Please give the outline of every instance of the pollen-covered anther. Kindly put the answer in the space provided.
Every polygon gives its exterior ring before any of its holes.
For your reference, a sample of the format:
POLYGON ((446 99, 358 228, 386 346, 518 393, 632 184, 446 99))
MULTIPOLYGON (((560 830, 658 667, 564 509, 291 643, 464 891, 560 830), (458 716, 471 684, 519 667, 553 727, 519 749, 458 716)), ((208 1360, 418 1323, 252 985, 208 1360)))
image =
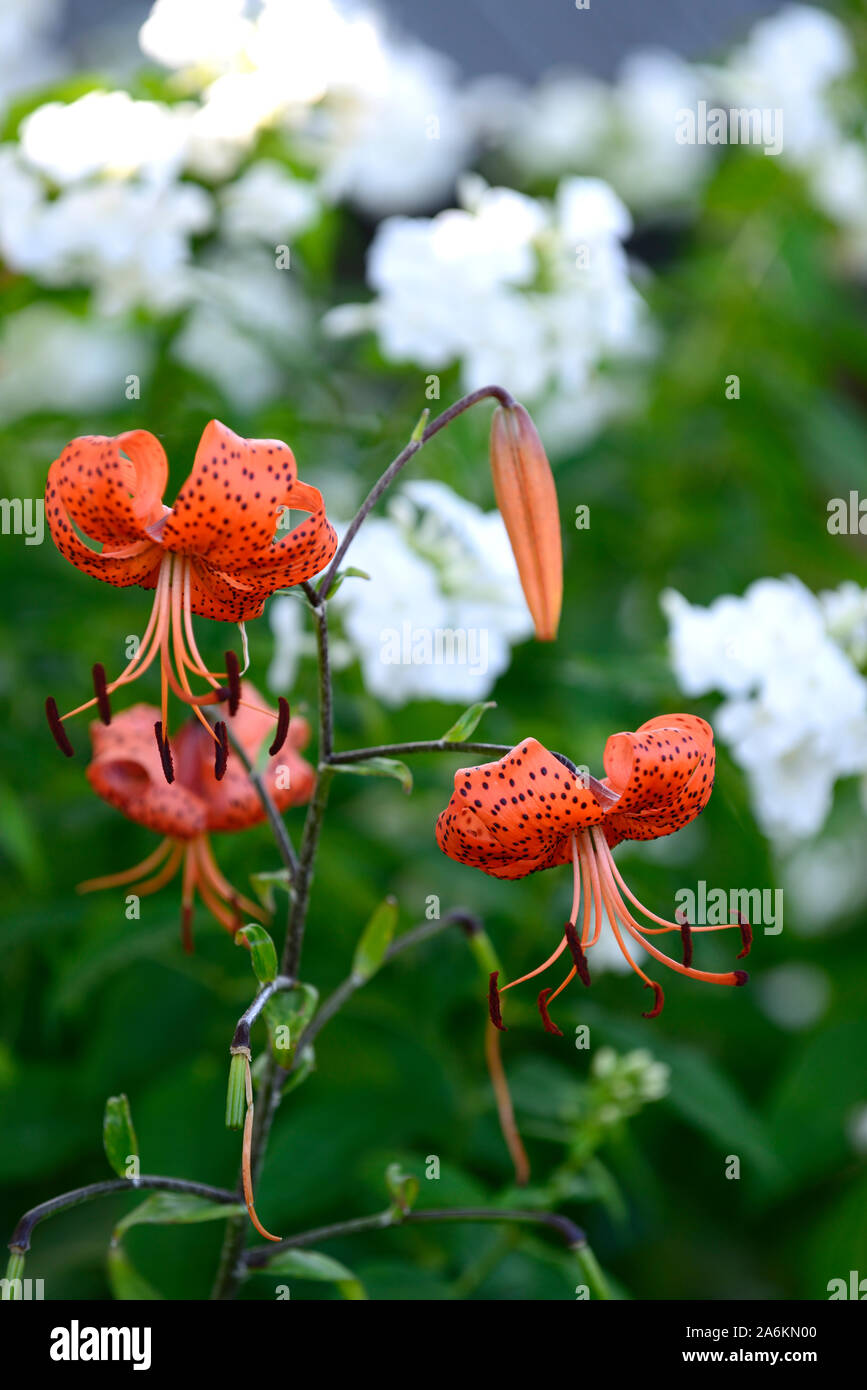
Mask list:
POLYGON ((565 925, 565 934, 577 973, 585 986, 590 987, 591 981, 588 964, 575 927, 570 920, 565 925))
POLYGON ((214 731, 217 739, 215 750, 214 774, 217 781, 222 780, 227 768, 229 750, 227 728, 224 721, 217 721, 214 731))
POLYGON ((226 651, 225 656, 226 669, 228 681, 227 693, 229 717, 233 717, 237 712, 241 697, 241 691, 240 670, 237 655, 232 651, 226 651))
POLYGON ((552 992, 551 988, 545 988, 540 993, 538 997, 537 1003, 544 1027, 546 1032, 560 1037, 564 1036, 559 1028, 551 1019, 548 1013, 547 1006, 547 1001, 552 992))
POLYGON ((68 757, 74 756, 74 750, 63 726, 54 697, 48 696, 45 702, 45 711, 50 730, 55 741, 61 752, 68 757))
POLYGON ((155 722, 154 727, 155 737, 166 782, 170 785, 174 782, 174 770, 171 750, 168 739, 163 737, 163 724, 160 720, 155 722))
POLYGON ((654 1007, 649 1011, 641 1013, 644 1018, 651 1019, 659 1016, 663 1010, 664 1004, 664 993, 662 987, 656 982, 650 981, 645 984, 645 988, 651 988, 654 992, 654 1007))
POLYGON ((104 725, 109 725, 111 721, 111 708, 107 685, 107 680, 104 666, 100 662, 93 665, 92 674, 95 696, 101 719, 104 725))
POLYGON ((739 911, 737 915, 742 941, 742 950, 738 953, 737 958, 742 959, 750 953, 753 940, 753 934, 751 926, 742 915, 739 911))
POLYGON ((287 700, 281 696, 278 700, 278 709, 277 726, 274 739, 268 750, 271 756, 277 755, 285 742, 290 727, 291 709, 287 700))
POLYGON ((508 1031, 502 1020, 499 992, 497 984, 499 971, 495 971, 490 974, 489 983, 488 999, 490 1018, 494 1027, 501 1031, 508 1031))

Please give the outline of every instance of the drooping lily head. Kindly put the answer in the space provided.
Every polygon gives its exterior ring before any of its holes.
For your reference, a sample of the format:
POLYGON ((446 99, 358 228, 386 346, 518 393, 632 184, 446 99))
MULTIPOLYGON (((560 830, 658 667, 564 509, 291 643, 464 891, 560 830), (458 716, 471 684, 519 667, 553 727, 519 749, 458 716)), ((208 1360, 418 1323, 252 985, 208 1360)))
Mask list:
POLYGON ((568 947, 574 965, 557 991, 542 990, 538 1003, 547 1031, 560 1032, 548 1017, 548 1004, 577 974, 587 986, 590 982, 588 957, 606 921, 628 963, 654 994, 654 1006, 645 1017, 657 1017, 665 1003, 662 988, 634 961, 626 942, 635 942, 657 960, 691 978, 726 985, 743 985, 747 979, 746 971, 708 972, 692 967, 693 932, 739 928, 743 944, 738 958, 748 954, 752 934, 746 921, 711 927, 664 919, 646 910, 628 889, 610 851, 623 840, 648 840, 674 833, 695 818, 706 806, 713 784, 715 759, 712 729, 703 719, 683 713, 653 718, 635 732, 613 734, 608 740, 603 757, 606 777, 597 781, 559 754, 550 753, 535 738, 524 739, 499 761, 456 772, 454 795, 436 823, 438 845, 449 857, 499 878, 518 879, 536 871, 572 862, 573 870, 573 904, 563 937, 548 961, 501 991, 492 975, 490 1000, 492 1019, 501 1027, 499 994, 550 967, 568 947), (652 937, 674 932, 681 936, 683 960, 675 961, 653 945, 652 937), (635 910, 656 925, 641 924, 635 910))
MULTIPOLYGON (((209 837, 212 832, 239 831, 260 823, 266 814, 260 798, 239 756, 229 748, 223 777, 215 776, 211 740, 198 721, 191 719, 167 743, 174 776, 172 783, 166 781, 161 753, 153 737, 155 708, 140 703, 117 715, 108 726, 95 722, 91 727, 94 756, 86 771, 95 792, 131 819, 164 836, 156 851, 129 871, 80 884, 79 892, 128 885, 128 893, 143 897, 160 889, 183 865, 182 938, 186 949, 190 950, 194 898, 197 891, 208 910, 227 930, 235 932, 247 917, 264 920, 263 908, 238 893, 222 875, 214 858, 209 837)), ((268 758, 260 777, 278 810, 308 801, 315 781, 313 769, 300 754, 311 733, 305 718, 291 718, 282 750, 268 758)), ((272 734, 272 713, 249 682, 242 682, 243 703, 233 722, 232 734, 253 764, 272 734)))
POLYGON ((156 590, 151 614, 137 650, 121 674, 108 683, 102 663, 94 667, 95 698, 60 717, 53 698, 45 702, 49 723, 62 752, 73 753, 63 723, 74 714, 96 705, 105 725, 111 721, 110 695, 138 678, 159 658, 162 681, 161 707, 150 733, 161 755, 168 736, 167 705, 169 688, 196 713, 211 743, 212 758, 220 741, 200 709, 230 697, 229 712, 234 715, 239 702, 237 658, 229 652, 226 672, 211 672, 198 650, 192 623, 193 615, 237 624, 261 615, 266 599, 279 588, 306 581, 324 567, 334 554, 337 539, 318 490, 300 481, 292 449, 278 440, 244 439, 217 421, 210 421, 201 437, 191 472, 170 509, 162 500, 168 477, 167 457, 159 440, 144 429, 113 437, 90 436, 73 439, 49 469, 45 500, 50 532, 60 552, 81 571, 116 586, 156 590), (295 510, 309 514, 290 530, 286 523, 295 510), (204 693, 195 694, 190 678, 205 682, 204 693))

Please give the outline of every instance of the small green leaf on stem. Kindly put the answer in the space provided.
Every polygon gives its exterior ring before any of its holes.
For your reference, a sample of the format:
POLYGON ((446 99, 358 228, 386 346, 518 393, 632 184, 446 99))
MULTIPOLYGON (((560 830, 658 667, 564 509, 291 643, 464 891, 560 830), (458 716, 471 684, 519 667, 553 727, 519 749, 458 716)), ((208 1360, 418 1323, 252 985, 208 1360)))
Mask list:
POLYGON ((279 1252, 265 1265, 257 1267, 253 1272, 259 1273, 278 1274, 301 1279, 342 1284, 356 1282, 352 1273, 341 1263, 329 1256, 317 1251, 302 1249, 290 1249, 279 1252))
POLYGON ((474 703, 466 709, 454 724, 443 736, 443 742, 460 742, 471 737, 486 711, 496 707, 496 701, 480 701, 474 703))
POLYGON ((410 443, 417 443, 422 440, 429 421, 430 413, 430 408, 425 408, 422 412, 416 425, 414 428, 410 438, 410 443))
POLYGON ((319 1002, 319 992, 311 985, 302 983, 272 996, 264 1006, 263 1015, 267 1026, 272 1053, 282 1068, 289 1070, 292 1065, 297 1044, 314 1014, 319 1002))
POLYGON ((406 1215, 410 1212, 419 1192, 419 1179, 413 1175, 404 1173, 399 1163, 391 1163, 386 1170, 386 1184, 393 1203, 392 1209, 396 1219, 406 1215))
POLYGON ((330 588, 328 597, 333 598, 346 579, 354 577, 366 580, 370 580, 370 575, 365 571, 356 567, 350 566, 345 569, 338 572, 330 588))
POLYGON ((393 937, 397 925, 399 909, 396 898, 389 896, 379 904, 370 917, 358 942, 353 959, 352 972, 353 978, 360 982, 368 981, 382 964, 393 937))
POLYGON ((272 982, 278 974, 278 961, 276 949, 270 936, 264 927, 256 923, 248 923, 237 931, 234 938, 236 944, 248 943, 250 950, 251 963, 255 974, 260 983, 265 984, 272 982))
POLYGON ((108 1251, 107 1264, 108 1279, 114 1298, 119 1301, 152 1301, 161 1300, 163 1296, 135 1270, 122 1246, 113 1242, 108 1251))
POLYGON ((130 1160, 138 1157, 139 1150, 128 1099, 124 1093, 107 1099, 104 1115, 103 1130, 103 1140, 105 1152, 112 1169, 122 1178, 130 1177, 130 1160))
POLYGON ((169 1192, 158 1192, 149 1197, 120 1220, 114 1231, 114 1239, 118 1241, 125 1231, 136 1225, 145 1224, 165 1225, 170 1224, 194 1224, 208 1221, 225 1219, 244 1214, 246 1209, 243 1203, 215 1202, 192 1194, 169 1192))
POLYGON ((291 881, 288 869, 284 867, 274 871, 258 872, 250 875, 250 881, 256 894, 268 913, 273 915, 276 909, 274 889, 278 887, 283 889, 288 895, 291 891, 291 881))
POLYGON ((334 771, 364 776, 372 776, 391 777, 399 781, 404 791, 408 794, 412 791, 413 781, 410 769, 402 762, 396 759, 385 757, 372 757, 362 762, 348 763, 331 763, 334 771))

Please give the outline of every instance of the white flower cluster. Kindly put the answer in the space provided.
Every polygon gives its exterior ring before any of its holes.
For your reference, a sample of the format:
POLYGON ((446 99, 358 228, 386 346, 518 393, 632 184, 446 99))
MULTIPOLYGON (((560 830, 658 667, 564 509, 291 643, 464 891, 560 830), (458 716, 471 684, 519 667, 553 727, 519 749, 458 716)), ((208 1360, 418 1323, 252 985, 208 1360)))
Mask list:
POLYGON ((661 602, 670 624, 671 659, 680 688, 691 697, 718 691, 728 697, 714 718, 715 729, 747 774, 756 817, 763 831, 782 847, 817 834, 829 815, 836 779, 867 772, 867 682, 856 666, 867 650, 867 592, 850 583, 816 597, 794 577, 758 580, 740 597, 722 596, 705 608, 692 605, 676 591, 664 592, 661 602))
POLYGON ((636 1049, 620 1055, 611 1046, 603 1046, 596 1051, 590 1068, 589 1101, 591 1112, 598 1123, 610 1128, 637 1113, 647 1104, 663 1098, 669 1090, 670 1069, 667 1064, 656 1061, 647 1049, 636 1049))
POLYGON ((264 128, 291 129, 322 174, 322 192, 330 199, 347 199, 374 215, 426 206, 444 195, 467 157, 470 137, 461 119, 454 74, 448 61, 421 45, 393 40, 373 12, 330 0, 263 0, 254 8, 239 0, 158 0, 139 35, 144 54, 179 73, 182 82, 199 97, 189 115, 191 168, 209 177, 229 177, 264 128))
MULTIPOLYGON (((346 578, 331 603, 342 623, 347 645, 335 647, 337 665, 359 659, 366 689, 389 706, 400 706, 416 698, 468 704, 486 697, 509 663, 511 646, 531 636, 532 628, 505 528, 498 512, 486 513, 438 481, 408 482, 392 499, 386 517, 369 517, 353 542, 348 563, 370 576, 370 582, 357 577, 346 578)), ((268 684, 277 691, 292 690, 299 653, 305 649, 301 631, 303 607, 290 596, 275 600, 268 608, 275 637, 275 653, 268 684)))
POLYGON ((533 199, 507 188, 491 188, 475 176, 462 180, 462 206, 428 218, 389 217, 378 228, 369 253, 368 276, 377 297, 368 305, 344 305, 329 314, 327 325, 335 334, 373 329, 388 360, 417 362, 431 373, 459 360, 465 389, 472 390, 491 381, 506 381, 517 396, 533 406, 548 444, 590 433, 621 399, 621 391, 602 369, 608 359, 633 357, 649 350, 651 337, 645 303, 632 281, 623 242, 632 228, 625 205, 601 179, 563 179, 553 202, 533 199))

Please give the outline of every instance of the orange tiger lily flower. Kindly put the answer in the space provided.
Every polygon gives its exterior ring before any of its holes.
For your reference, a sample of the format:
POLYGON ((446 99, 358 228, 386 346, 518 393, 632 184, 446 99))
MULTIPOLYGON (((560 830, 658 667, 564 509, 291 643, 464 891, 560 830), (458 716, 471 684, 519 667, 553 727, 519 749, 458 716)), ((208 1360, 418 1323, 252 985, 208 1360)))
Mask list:
MULTIPOLYGON (((190 719, 167 744, 176 777, 168 786, 163 775, 161 753, 153 739, 154 707, 139 703, 118 715, 109 726, 92 723, 93 757, 85 774, 97 794, 134 821, 165 836, 156 850, 143 861, 127 871, 81 883, 77 891, 85 892, 128 885, 128 893, 143 897, 159 890, 182 868, 182 940, 186 951, 192 950, 192 923, 195 893, 221 925, 234 934, 247 918, 266 919, 262 908, 237 892, 221 873, 210 846, 210 833, 242 830, 260 823, 266 817, 262 803, 239 757, 228 750, 223 777, 217 780, 209 737, 197 721, 190 719)), ((299 753, 309 740, 310 730, 305 718, 291 718, 283 751, 270 757, 261 778, 279 810, 308 801, 315 781, 313 769, 299 753)), ((254 763, 271 729, 273 713, 264 707, 256 690, 246 681, 242 686, 244 701, 233 723, 233 736, 254 763)))
MULTIPOLYGON (((192 621, 194 615, 237 624, 259 616, 274 590, 299 583, 317 574, 333 556, 337 541, 318 490, 300 481, 292 449, 278 440, 244 439, 214 419, 204 429, 191 472, 171 509, 161 501, 168 477, 167 457, 158 438, 144 430, 133 430, 114 437, 89 436, 73 439, 49 468, 45 502, 50 531, 59 551, 81 571, 117 587, 137 586, 157 592, 140 647, 121 674, 109 683, 101 663, 93 667, 95 698, 61 716, 52 697, 45 702, 48 721, 58 746, 70 757, 73 751, 63 725, 71 716, 96 705, 105 725, 111 721, 110 694, 142 676, 159 656, 162 682, 161 708, 151 729, 168 779, 167 706, 169 688, 196 713, 221 763, 220 738, 199 708, 229 698, 229 715, 234 715, 240 702, 238 661, 234 653, 226 653, 227 672, 211 672, 197 647, 192 621), (310 514, 287 534, 274 538, 283 514, 296 509, 310 514), (189 677, 203 680, 210 689, 195 695, 189 677)), ((287 718, 281 704, 278 725, 285 736, 287 718)))
POLYGON ((456 772, 454 794, 435 826, 438 845, 447 856, 499 878, 518 879, 536 871, 571 862, 573 869, 573 903, 562 941, 545 963, 498 991, 496 974, 492 974, 489 1000, 492 1020, 501 1029, 500 994, 549 968, 568 947, 574 965, 558 989, 541 991, 538 1003, 546 1030, 560 1034, 547 1013, 551 1002, 577 974, 585 985, 590 985, 588 957, 601 936, 604 913, 624 958, 654 995, 654 1006, 644 1017, 657 1017, 664 1005, 663 989, 636 964, 626 944, 629 937, 662 964, 690 978, 733 987, 745 984, 748 977, 743 969, 720 973, 693 968, 693 933, 739 928, 742 940, 741 959, 750 949, 753 934, 745 921, 715 926, 691 926, 685 921, 671 922, 645 909, 626 885, 610 851, 623 840, 650 840, 676 832, 703 811, 712 791, 715 759, 712 729, 704 720, 684 713, 653 718, 635 732, 612 734, 604 751, 605 780, 581 775, 569 760, 544 748, 536 739, 525 739, 499 761, 456 772), (659 950, 650 937, 675 932, 682 938, 683 959, 678 962, 659 950), (657 926, 641 924, 635 910, 657 926))

